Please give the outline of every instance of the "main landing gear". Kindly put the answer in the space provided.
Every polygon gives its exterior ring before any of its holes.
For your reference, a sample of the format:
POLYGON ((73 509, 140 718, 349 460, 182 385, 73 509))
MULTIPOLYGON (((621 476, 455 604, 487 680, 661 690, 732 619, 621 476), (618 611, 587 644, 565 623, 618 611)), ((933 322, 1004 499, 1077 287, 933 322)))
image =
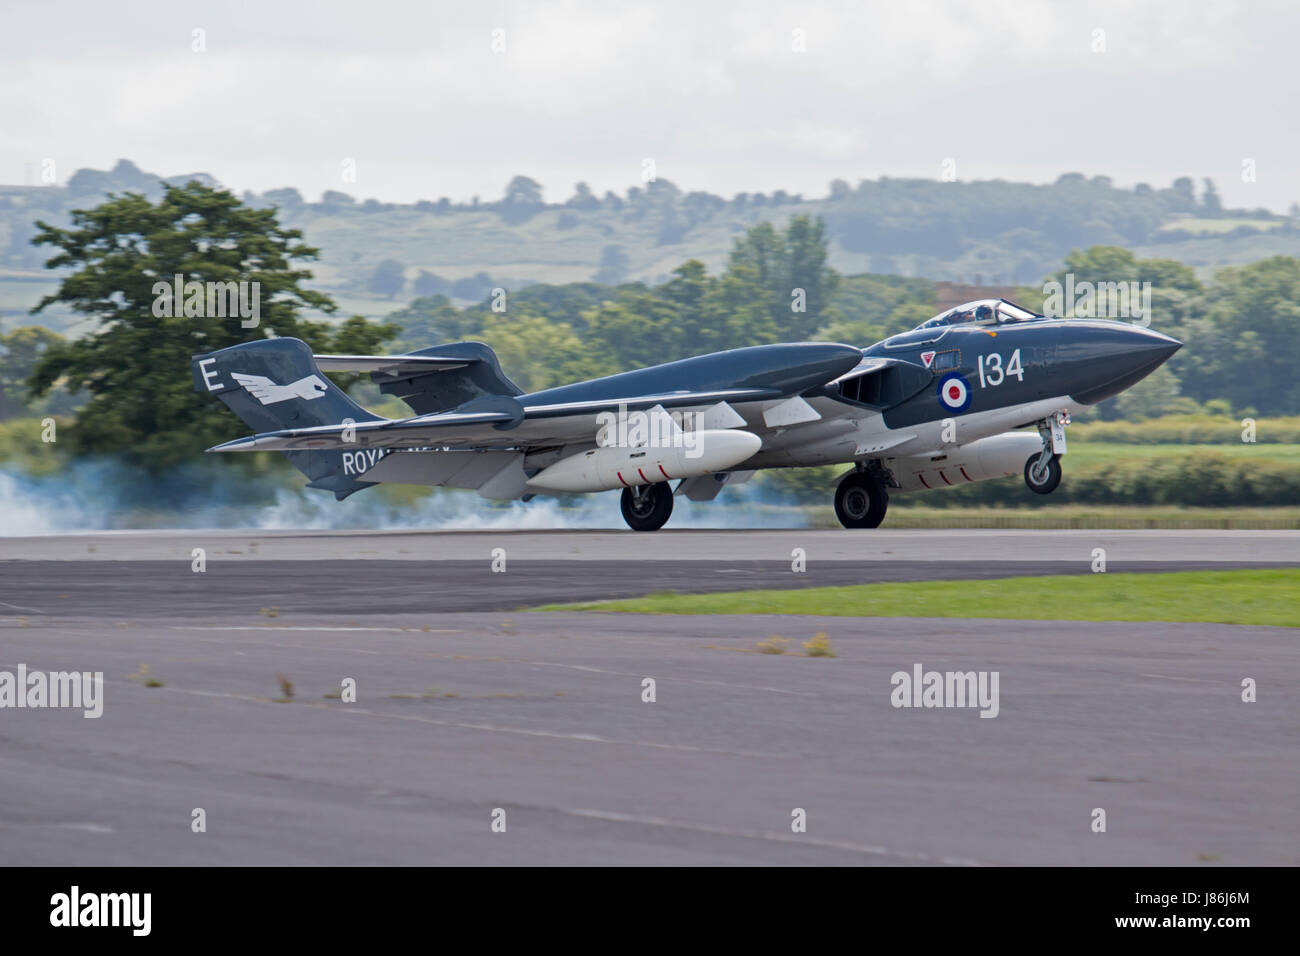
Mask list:
POLYGON ((861 470, 849 473, 839 483, 835 496, 835 512, 842 525, 847 528, 876 528, 883 522, 888 506, 888 494, 884 483, 870 471, 861 470))
POLYGON ((626 522, 631 529, 638 531, 650 531, 659 530, 668 520, 673 510, 673 495, 671 486, 667 481, 653 484, 629 487, 624 489, 621 496, 621 511, 626 522))

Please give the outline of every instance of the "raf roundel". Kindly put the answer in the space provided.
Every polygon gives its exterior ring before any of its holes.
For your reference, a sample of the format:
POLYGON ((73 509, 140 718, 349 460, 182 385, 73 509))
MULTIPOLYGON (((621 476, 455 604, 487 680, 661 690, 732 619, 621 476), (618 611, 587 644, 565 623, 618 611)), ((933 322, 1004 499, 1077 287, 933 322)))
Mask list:
POLYGON ((961 374, 953 372, 944 376, 941 380, 938 387, 938 394, 941 402, 948 408, 959 412, 967 410, 971 402, 971 390, 969 384, 961 374))

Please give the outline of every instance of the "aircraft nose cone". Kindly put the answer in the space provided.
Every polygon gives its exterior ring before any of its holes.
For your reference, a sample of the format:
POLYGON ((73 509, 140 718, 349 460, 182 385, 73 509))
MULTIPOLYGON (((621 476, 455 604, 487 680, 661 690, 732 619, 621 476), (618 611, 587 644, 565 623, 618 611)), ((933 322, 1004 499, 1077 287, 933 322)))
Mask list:
POLYGON ((1131 336, 1128 340, 1128 347, 1132 353, 1154 356, 1158 355, 1162 362, 1170 357, 1183 346, 1182 342, 1169 336, 1154 330, 1135 326, 1126 330, 1131 336))
POLYGON ((1058 350, 1058 357, 1072 367, 1080 387, 1070 395, 1085 404, 1094 404, 1124 391, 1157 369, 1183 346, 1181 341, 1154 330, 1137 326, 1116 323, 1103 329, 1094 326, 1079 330, 1080 334, 1058 350))

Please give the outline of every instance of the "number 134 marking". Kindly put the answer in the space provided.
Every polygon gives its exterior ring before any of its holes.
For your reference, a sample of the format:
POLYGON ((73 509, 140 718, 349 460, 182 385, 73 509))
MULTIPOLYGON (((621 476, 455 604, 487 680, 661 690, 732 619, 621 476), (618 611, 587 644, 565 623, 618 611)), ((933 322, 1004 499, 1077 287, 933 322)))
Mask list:
POLYGON ((998 386, 1003 383, 1006 377, 1015 377, 1019 382, 1023 382, 1024 373, 1021 360, 1020 349, 1016 349, 1011 354, 1004 369, 1002 357, 999 353, 991 353, 978 357, 978 371, 981 388, 998 386))

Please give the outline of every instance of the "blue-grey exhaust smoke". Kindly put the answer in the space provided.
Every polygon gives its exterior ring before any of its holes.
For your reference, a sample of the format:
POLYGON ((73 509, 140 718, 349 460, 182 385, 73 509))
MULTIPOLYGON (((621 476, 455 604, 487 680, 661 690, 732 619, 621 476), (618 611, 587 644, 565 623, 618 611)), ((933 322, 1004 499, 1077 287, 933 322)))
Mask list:
MULTIPOLYGON (((470 491, 385 486, 364 490, 339 503, 328 493, 293 485, 298 476, 250 473, 227 465, 205 462, 154 473, 114 460, 80 460, 51 475, 30 475, 12 468, 0 470, 0 535, 13 536, 92 531, 161 528, 233 528, 257 530, 474 530, 625 529, 616 492, 561 498, 540 496, 529 502, 493 503, 470 491)), ((697 503, 677 497, 670 528, 750 528, 805 527, 806 514, 757 480, 725 489, 713 502, 697 503)))

